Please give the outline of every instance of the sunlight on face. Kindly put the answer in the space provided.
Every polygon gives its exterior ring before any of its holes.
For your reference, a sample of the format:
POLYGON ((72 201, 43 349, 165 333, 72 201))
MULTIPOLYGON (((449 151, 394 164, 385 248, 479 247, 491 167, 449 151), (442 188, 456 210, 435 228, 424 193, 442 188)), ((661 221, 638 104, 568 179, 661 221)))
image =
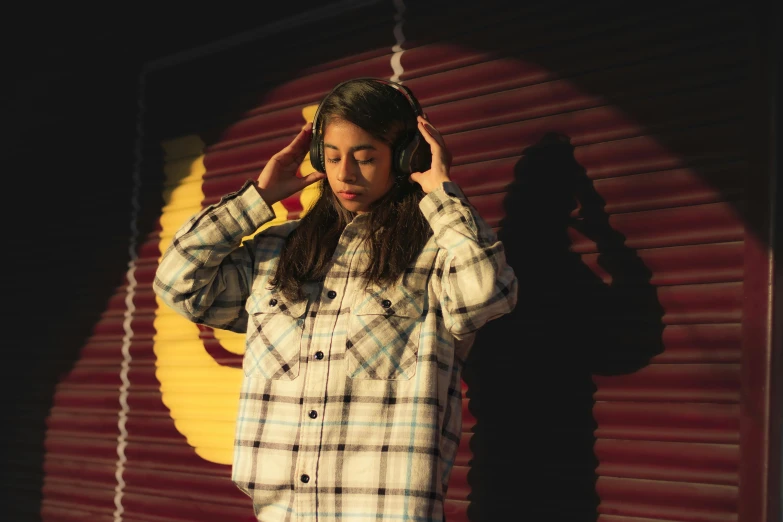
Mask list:
POLYGON ((394 184, 394 178, 391 172, 391 147, 385 142, 374 138, 370 133, 351 123, 343 120, 333 120, 327 124, 324 135, 324 153, 327 178, 331 188, 344 208, 349 211, 357 213, 367 212, 375 202, 385 195, 394 184))

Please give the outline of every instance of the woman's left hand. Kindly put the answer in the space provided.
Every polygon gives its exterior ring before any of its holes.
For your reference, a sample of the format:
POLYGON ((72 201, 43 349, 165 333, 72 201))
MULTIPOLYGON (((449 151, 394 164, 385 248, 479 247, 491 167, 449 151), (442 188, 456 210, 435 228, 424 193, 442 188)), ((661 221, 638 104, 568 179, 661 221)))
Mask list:
POLYGON ((449 174, 452 158, 441 135, 428 121, 424 116, 417 117, 419 131, 430 146, 432 154, 431 166, 430 169, 424 172, 415 172, 410 175, 411 181, 419 184, 424 192, 428 193, 440 187, 443 182, 450 181, 449 174))

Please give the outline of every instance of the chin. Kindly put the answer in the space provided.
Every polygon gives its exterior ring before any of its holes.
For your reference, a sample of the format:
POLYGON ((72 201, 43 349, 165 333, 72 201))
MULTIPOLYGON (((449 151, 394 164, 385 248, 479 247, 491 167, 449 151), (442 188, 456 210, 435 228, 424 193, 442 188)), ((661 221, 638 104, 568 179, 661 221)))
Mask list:
POLYGON ((359 203, 345 202, 341 202, 342 207, 346 210, 353 213, 362 213, 367 211, 364 205, 359 203))

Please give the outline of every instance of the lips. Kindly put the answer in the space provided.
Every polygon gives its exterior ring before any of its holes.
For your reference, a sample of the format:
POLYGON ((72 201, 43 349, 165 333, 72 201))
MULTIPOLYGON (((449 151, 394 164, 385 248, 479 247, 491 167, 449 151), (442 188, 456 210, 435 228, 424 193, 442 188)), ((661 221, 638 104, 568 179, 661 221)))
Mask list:
POLYGON ((338 192, 338 194, 341 198, 345 199, 350 200, 357 198, 360 194, 358 193, 347 191, 342 191, 338 192))

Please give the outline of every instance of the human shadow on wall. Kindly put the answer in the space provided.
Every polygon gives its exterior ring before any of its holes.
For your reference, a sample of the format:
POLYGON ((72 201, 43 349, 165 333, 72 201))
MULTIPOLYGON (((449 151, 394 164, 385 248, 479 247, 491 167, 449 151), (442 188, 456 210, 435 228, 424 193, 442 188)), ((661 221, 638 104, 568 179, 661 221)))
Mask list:
POLYGON ((514 520, 596 522, 599 499, 596 490, 598 460, 594 452, 596 422, 593 416, 595 386, 591 374, 613 375, 634 372, 649 363, 651 357, 662 352, 662 310, 649 271, 634 251, 624 245, 625 237, 611 228, 603 201, 576 158, 568 136, 551 133, 524 151, 514 170, 514 178, 504 202, 505 214, 499 234, 519 281, 519 298, 515 311, 484 326, 480 331, 465 367, 464 379, 468 387, 469 409, 476 419, 471 445, 473 455, 468 480, 471 490, 468 515, 471 522, 514 520), (598 265, 611 276, 611 282, 604 283, 573 249, 568 227, 575 228, 597 245, 598 265))

